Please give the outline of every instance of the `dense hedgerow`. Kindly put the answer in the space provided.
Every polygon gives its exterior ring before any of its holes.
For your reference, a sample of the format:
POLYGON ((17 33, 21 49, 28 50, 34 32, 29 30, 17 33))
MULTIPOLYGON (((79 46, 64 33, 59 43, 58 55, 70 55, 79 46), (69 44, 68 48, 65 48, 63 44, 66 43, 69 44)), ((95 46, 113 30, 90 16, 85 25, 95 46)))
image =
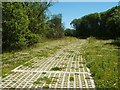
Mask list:
POLYGON ((62 15, 54 15, 51 19, 50 21, 49 18, 46 14, 46 12, 48 9, 52 4, 51 2, 16 2, 3 2, 2 5, 2 25, 3 41, 2 45, 3 47, 3 51, 7 50, 12 51, 10 50, 22 49, 32 45, 42 40, 43 36, 45 39, 46 37, 51 38, 60 38, 64 36, 64 32, 62 24, 62 15), (53 24, 57 27, 52 26, 53 24))

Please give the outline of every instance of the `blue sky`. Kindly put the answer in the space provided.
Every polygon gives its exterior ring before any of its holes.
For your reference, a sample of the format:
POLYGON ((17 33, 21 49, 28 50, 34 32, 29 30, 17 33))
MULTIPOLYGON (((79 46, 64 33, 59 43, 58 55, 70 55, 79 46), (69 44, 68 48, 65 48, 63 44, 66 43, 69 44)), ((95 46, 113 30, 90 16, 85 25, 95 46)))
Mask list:
POLYGON ((105 11, 113 7, 114 6, 115 6, 119 3, 115 2, 55 2, 49 9, 49 13, 52 14, 57 14, 61 13, 62 15, 63 25, 64 23, 65 28, 71 28, 70 23, 73 19, 82 17, 82 16, 92 13, 105 11))

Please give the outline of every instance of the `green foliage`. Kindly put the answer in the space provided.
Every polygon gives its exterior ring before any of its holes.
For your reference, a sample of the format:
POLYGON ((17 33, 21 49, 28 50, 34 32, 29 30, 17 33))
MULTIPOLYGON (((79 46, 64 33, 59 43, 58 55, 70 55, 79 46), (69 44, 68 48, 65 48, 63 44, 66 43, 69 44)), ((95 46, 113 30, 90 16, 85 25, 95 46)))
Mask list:
POLYGON ((50 21, 49 20, 49 24, 51 29, 48 34, 48 37, 51 38, 60 38, 64 36, 64 29, 62 23, 62 15, 60 14, 56 15, 53 15, 50 21))
POLYGON ((65 32, 65 36, 75 36, 75 30, 70 29, 66 29, 65 32))
POLYGON ((104 12, 99 13, 95 13, 86 15, 79 19, 74 19, 71 23, 75 29, 76 31, 76 35, 79 37, 84 37, 86 38, 92 36, 98 38, 113 38, 120 37, 120 6, 115 6, 117 7, 114 7, 104 12))
POLYGON ((113 41, 113 45, 114 44, 120 47, 120 38, 117 38, 117 39, 113 41))
POLYGON ((47 9, 47 8, 51 6, 51 3, 41 2, 37 3, 39 2, 33 2, 35 3, 30 2, 26 2, 24 5, 24 6, 27 10, 27 14, 28 16, 30 21, 29 26, 28 26, 30 31, 35 34, 42 34, 44 32, 44 28, 45 22, 47 19, 46 13, 45 13, 47 9))
POLYGON ((33 44, 38 42, 41 38, 40 35, 36 34, 33 34, 31 33, 27 35, 26 38, 28 45, 28 46, 33 45, 33 44))
POLYGON ((88 68, 90 68, 91 73, 93 78, 94 78, 96 87, 99 88, 114 88, 118 89, 119 87, 118 74, 119 76, 118 67, 118 53, 119 53, 117 49, 116 50, 117 46, 114 46, 110 44, 114 41, 110 40, 96 40, 94 37, 91 42, 87 41, 89 42, 88 45, 84 47, 84 52, 85 50, 84 57, 85 58, 87 63, 86 64, 88 68))
POLYGON ((18 49, 22 49, 32 45, 38 42, 42 41, 42 39, 47 37, 50 38, 60 38, 64 36, 64 30, 62 24, 62 16, 61 14, 57 15, 54 15, 49 21, 48 15, 47 17, 46 12, 48 9, 52 4, 51 2, 16 2, 3 2, 2 4, 3 20, 2 24, 3 34, 3 51, 7 50, 9 51, 18 49))
POLYGON ((2 24, 3 30, 3 51, 6 48, 10 47, 12 49, 19 48, 23 48, 27 46, 27 44, 25 36, 28 31, 28 26, 29 22, 28 17, 26 14, 26 12, 25 12, 23 7, 21 3, 4 3, 2 4, 3 6, 3 20, 2 24))

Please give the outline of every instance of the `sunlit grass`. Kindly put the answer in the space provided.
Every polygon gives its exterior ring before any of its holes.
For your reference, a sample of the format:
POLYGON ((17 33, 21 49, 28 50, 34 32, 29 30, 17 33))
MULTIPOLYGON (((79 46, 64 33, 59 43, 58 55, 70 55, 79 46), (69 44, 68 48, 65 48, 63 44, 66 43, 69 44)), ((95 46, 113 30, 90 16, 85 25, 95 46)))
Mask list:
POLYGON ((109 44, 113 42, 113 40, 97 40, 94 38, 90 38, 86 40, 88 40, 88 44, 89 45, 85 46, 84 51, 85 51, 84 56, 86 60, 87 64, 86 62, 87 67, 89 67, 92 74, 93 79, 94 77, 96 87, 99 88, 119 88, 118 79, 118 51, 117 46, 109 44))
POLYGON ((63 37, 65 38, 58 39, 54 39, 46 40, 43 42, 38 43, 35 45, 31 47, 27 48, 23 50, 8 52, 2 54, 2 75, 4 78, 7 74, 11 73, 11 70, 20 65, 31 66, 32 66, 31 62, 29 63, 23 64, 26 62, 36 57, 39 58, 43 57, 44 58, 48 57, 55 53, 58 50, 72 42, 74 42, 78 39, 71 37, 63 37))

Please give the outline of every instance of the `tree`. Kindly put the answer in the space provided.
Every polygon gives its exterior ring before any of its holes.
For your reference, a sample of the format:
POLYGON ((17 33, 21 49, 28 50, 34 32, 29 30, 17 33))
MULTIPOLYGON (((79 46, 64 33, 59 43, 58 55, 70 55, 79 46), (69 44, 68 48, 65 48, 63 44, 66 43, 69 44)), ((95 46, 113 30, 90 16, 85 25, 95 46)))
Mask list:
POLYGON ((29 20, 27 14, 26 16, 26 12, 23 7, 22 3, 14 3, 16 2, 12 3, 14 2, 9 3, 5 2, 1 5, 3 5, 2 13, 3 15, 3 19, 2 17, 3 21, 2 23, 3 31, 3 51, 6 48, 10 47, 12 49, 18 48, 22 48, 27 46, 26 38, 25 37, 28 32, 29 32, 28 28, 29 20))
MULTIPOLYGON (((52 38, 60 38, 64 36, 64 28, 62 24, 62 15, 60 14, 56 15, 53 15, 50 21, 49 22, 50 27, 52 31, 49 31, 52 33, 49 33, 53 35, 52 38)), ((47 36, 50 37, 50 35, 47 36)))
POLYGON ((44 30, 44 26, 48 17, 47 18, 46 11, 48 10, 48 6, 49 7, 53 4, 50 2, 27 2, 24 4, 24 8, 25 6, 27 10, 27 14, 28 16, 30 21, 29 25, 29 29, 32 33, 37 34, 42 34, 43 35, 45 31, 44 30))
POLYGON ((6 49, 10 50, 17 49, 22 49, 27 47, 28 46, 33 45, 33 44, 38 42, 42 36, 47 36, 43 34, 46 34, 47 28, 50 26, 46 24, 48 18, 45 12, 46 12, 49 6, 51 6, 51 2, 35 2, 37 3, 29 2, 4 2, 2 8, 3 20, 2 24, 3 28, 3 50, 6 49))
POLYGON ((99 13, 95 13, 89 14, 84 16, 79 19, 74 19, 71 23, 76 31, 76 35, 79 37, 86 37, 84 38, 92 36, 98 38, 113 38, 120 37, 120 6, 115 6, 117 7, 114 7, 104 12, 99 13))
POLYGON ((65 30, 65 36, 75 36, 75 31, 76 30, 70 29, 69 28, 65 30))
POLYGON ((38 42, 43 38, 50 37, 56 38, 60 38, 64 36, 64 28, 62 24, 62 16, 61 14, 57 15, 53 15, 51 19, 51 21, 49 18, 46 13, 49 7, 52 5, 51 1, 47 2, 5 2, 2 4, 3 20, 2 24, 3 28, 2 27, 3 31, 3 52, 6 49, 11 50, 22 49, 32 45, 38 42))

